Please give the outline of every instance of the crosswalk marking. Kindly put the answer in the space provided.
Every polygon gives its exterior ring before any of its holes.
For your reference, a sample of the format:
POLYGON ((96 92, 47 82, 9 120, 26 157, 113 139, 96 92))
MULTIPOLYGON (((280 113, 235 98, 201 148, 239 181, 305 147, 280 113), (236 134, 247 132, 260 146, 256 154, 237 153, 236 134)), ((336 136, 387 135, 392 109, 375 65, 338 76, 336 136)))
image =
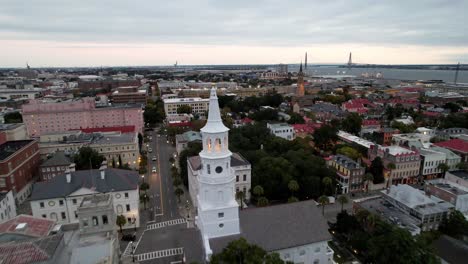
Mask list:
POLYGON ((153 259, 168 257, 179 255, 183 254, 183 248, 171 248, 173 249, 168 249, 157 251, 149 252, 136 255, 135 254, 135 258, 138 260, 136 261, 145 261, 153 259))
POLYGON ((156 223, 147 225, 146 230, 151 230, 165 227, 170 226, 181 224, 187 223, 185 222, 187 221, 183 218, 178 218, 180 219, 175 219, 163 222, 156 223))

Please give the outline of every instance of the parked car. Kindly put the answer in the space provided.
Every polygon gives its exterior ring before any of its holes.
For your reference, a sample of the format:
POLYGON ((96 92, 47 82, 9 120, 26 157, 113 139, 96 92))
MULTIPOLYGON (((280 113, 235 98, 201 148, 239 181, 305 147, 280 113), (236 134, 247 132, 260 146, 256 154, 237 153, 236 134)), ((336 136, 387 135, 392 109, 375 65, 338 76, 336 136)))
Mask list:
POLYGON ((156 169, 155 165, 152 169, 152 172, 155 173, 156 173, 156 169))
POLYGON ((157 159, 156 155, 155 157, 154 155, 152 158, 152 161, 156 161, 157 159))
POLYGON ((124 241, 135 241, 136 237, 134 234, 126 234, 122 236, 121 240, 124 241))
POLYGON ((151 153, 152 153, 152 148, 148 148, 148 152, 151 153))

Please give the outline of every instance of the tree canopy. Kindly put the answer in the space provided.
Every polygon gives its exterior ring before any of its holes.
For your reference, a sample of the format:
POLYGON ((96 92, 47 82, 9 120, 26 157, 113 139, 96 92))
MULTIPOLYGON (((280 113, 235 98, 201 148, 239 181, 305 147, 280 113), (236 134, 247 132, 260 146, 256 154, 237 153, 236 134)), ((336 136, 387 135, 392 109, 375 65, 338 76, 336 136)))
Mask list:
POLYGON ((355 135, 359 134, 359 133, 361 129, 362 122, 362 118, 356 113, 350 113, 342 120, 341 124, 341 128, 345 131, 355 135))
POLYGON ((4 115, 4 121, 6 124, 13 123, 22 123, 23 121, 22 116, 20 112, 11 112, 4 115))
POLYGON ((78 152, 78 153, 73 156, 74 164, 75 162, 77 170, 97 169, 99 168, 104 160, 104 157, 101 155, 95 150, 89 147, 81 147, 78 152))

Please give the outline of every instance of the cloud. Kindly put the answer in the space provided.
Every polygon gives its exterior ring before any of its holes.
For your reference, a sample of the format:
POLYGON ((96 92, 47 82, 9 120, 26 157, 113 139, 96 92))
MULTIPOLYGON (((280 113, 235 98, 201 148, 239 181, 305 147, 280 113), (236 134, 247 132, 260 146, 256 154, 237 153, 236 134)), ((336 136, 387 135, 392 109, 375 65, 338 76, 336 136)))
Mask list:
POLYGON ((342 45, 349 46, 357 45, 387 48, 398 46, 402 48, 411 46, 441 48, 466 48, 468 41, 468 19, 464 14, 468 7, 468 1, 456 0, 447 1, 429 0, 409 1, 398 0, 374 1, 370 0, 354 1, 339 0, 333 1, 305 0, 250 0, 224 1, 214 0, 173 0, 169 1, 139 0, 128 1, 124 0, 85 0, 75 1, 53 0, 30 1, 2 0, 0 12, 0 41, 38 41, 54 43, 61 47, 87 49, 96 45, 120 45, 122 49, 128 46, 163 45, 237 46, 254 47, 262 46, 287 48, 342 45))

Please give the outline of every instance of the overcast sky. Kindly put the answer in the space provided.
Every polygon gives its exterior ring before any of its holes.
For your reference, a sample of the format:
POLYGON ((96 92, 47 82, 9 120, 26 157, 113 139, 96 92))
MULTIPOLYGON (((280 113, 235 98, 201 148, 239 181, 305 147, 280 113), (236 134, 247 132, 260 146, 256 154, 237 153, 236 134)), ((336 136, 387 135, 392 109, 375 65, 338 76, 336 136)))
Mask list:
POLYGON ((53 66, 172 65, 176 60, 181 64, 232 64, 299 63, 306 51, 309 55, 309 63, 345 63, 351 50, 356 63, 408 64, 468 62, 468 0, 373 0, 317 0, 166 0, 31 0, 27 1, 9 0, 0 0, 0 67, 23 66, 28 62, 32 67, 53 66))

